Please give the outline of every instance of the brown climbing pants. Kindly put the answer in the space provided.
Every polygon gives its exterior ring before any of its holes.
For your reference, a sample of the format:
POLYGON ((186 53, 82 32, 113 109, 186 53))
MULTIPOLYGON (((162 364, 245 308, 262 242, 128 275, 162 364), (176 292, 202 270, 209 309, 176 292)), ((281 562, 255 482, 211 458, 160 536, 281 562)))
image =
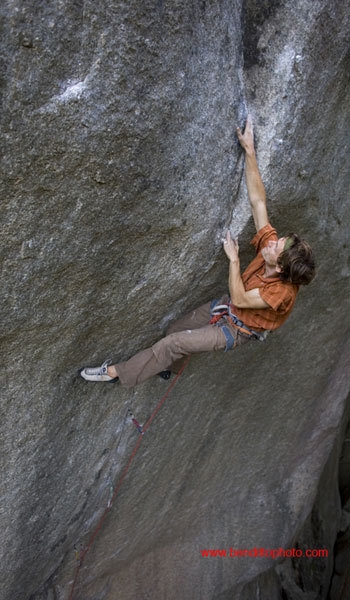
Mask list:
MULTIPOLYGON (((207 303, 181 318, 172 324, 169 328, 166 336, 152 346, 139 352, 128 360, 117 364, 116 367, 121 385, 125 387, 132 387, 144 381, 162 371, 169 369, 177 373, 185 357, 194 353, 225 349, 226 345, 226 338, 220 327, 209 324, 210 316, 210 303, 207 303)), ((250 340, 249 336, 237 335, 237 331, 233 327, 231 331, 236 339, 236 346, 250 340)))

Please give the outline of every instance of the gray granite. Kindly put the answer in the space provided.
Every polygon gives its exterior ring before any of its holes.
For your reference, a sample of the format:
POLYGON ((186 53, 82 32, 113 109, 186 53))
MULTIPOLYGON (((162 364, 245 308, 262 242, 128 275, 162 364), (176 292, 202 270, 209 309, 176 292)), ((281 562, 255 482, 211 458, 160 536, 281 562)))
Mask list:
POLYGON ((1 597, 5 600, 68 600, 76 566, 74 547, 85 546, 106 507, 138 436, 125 414, 130 405, 141 423, 146 421, 168 385, 157 378, 133 390, 88 384, 76 375, 79 368, 110 358, 123 359, 160 338, 171 319, 227 290, 227 262, 220 243, 226 226, 239 236, 243 266, 253 257, 249 242, 254 231, 242 178, 245 163, 234 133, 236 125, 243 125, 249 107, 254 119, 259 163, 267 189, 271 219, 282 235, 296 229, 314 245, 318 259, 318 277, 310 287, 301 291, 291 319, 262 346, 256 342, 234 353, 194 356, 145 437, 116 501, 84 561, 75 590, 75 599, 116 599, 196 600, 262 597, 314 600, 325 597, 332 578, 333 558, 298 564, 267 559, 202 558, 202 548, 288 548, 297 541, 332 548, 342 524, 342 508, 335 475, 339 459, 348 385, 346 357, 349 274, 348 256, 349 136, 347 40, 350 14, 344 2, 327 0, 175 2, 17 0, 2 5, 1 72, 2 319, 1 486, 1 597), (316 514, 329 520, 322 529, 309 520, 316 514))

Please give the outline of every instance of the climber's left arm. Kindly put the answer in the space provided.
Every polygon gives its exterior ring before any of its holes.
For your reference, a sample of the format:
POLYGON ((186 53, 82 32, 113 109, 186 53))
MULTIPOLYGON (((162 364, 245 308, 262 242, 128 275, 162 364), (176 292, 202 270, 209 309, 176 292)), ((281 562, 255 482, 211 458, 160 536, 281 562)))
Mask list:
POLYGON ((240 271, 239 250, 238 242, 232 239, 229 231, 228 230, 224 244, 224 250, 230 262, 229 267, 229 290, 231 301, 237 308, 261 309, 270 307, 263 299, 262 300, 258 287, 248 291, 245 290, 240 271))

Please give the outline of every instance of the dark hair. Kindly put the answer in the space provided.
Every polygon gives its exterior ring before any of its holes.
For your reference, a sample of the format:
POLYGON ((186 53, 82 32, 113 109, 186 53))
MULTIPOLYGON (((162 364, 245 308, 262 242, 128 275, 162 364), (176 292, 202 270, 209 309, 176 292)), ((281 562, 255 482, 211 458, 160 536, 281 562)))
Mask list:
POLYGON ((290 233, 287 237, 285 248, 278 258, 277 262, 282 270, 280 277, 282 281, 288 281, 298 285, 307 285, 312 281, 316 273, 316 269, 314 255, 313 251, 309 244, 304 240, 300 239, 298 235, 294 233, 290 233))

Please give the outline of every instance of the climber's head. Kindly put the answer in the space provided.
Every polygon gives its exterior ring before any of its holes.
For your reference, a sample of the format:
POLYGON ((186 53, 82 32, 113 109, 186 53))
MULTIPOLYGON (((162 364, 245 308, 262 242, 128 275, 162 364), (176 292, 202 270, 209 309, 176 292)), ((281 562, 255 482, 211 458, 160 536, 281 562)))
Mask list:
POLYGON ((298 234, 292 233, 284 238, 284 246, 277 259, 277 270, 282 281, 288 281, 297 285, 308 285, 313 279, 316 272, 315 260, 313 251, 309 244, 304 240, 299 238, 298 234))

